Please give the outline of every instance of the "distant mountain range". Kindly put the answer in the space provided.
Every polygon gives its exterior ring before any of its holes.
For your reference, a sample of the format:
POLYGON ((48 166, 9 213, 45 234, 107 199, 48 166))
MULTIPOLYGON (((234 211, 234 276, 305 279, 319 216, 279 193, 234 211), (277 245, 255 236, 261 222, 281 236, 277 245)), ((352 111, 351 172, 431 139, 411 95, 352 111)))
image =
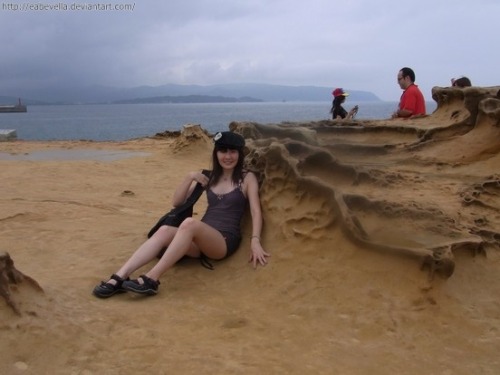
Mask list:
MULTIPOLYGON (((290 101, 331 101, 333 87, 272 85, 270 84, 224 84, 203 86, 199 85, 187 85, 167 84, 159 86, 141 86, 129 88, 120 88, 95 85, 77 88, 53 88, 20 90, 15 96, 0 96, 0 104, 16 103, 19 96, 27 105, 46 104, 93 104, 116 103, 152 103, 181 102, 185 103, 235 102, 250 102, 263 101, 267 102, 290 101)), ((381 101, 376 95, 370 92, 345 89, 350 93, 350 98, 356 102, 371 101, 381 101)), ((0 93, 4 95, 9 93, 0 93)))
POLYGON ((187 95, 185 96, 168 96, 150 97, 131 99, 116 101, 112 103, 117 104, 127 104, 150 103, 225 103, 248 102, 263 102, 263 100, 253 98, 249 97, 243 97, 237 98, 220 96, 198 95, 187 95))

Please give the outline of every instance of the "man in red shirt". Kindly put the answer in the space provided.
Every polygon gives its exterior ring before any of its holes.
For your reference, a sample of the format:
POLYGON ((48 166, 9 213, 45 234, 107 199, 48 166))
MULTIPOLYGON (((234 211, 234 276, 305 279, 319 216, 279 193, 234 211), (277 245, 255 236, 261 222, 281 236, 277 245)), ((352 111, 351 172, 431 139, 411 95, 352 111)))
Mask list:
POLYGON ((393 113, 392 118, 407 118, 417 116, 421 116, 426 114, 425 101, 423 95, 417 85, 414 83, 415 79, 415 73, 411 68, 405 67, 398 72, 397 79, 400 86, 404 91, 401 97, 398 109, 397 111, 393 113))

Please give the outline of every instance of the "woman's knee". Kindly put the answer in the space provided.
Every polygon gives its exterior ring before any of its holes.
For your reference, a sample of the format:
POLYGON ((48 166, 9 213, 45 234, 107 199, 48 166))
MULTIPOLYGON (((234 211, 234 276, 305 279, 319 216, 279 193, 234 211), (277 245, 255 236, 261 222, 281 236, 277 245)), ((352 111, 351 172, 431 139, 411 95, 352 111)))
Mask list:
POLYGON ((191 218, 193 217, 188 217, 180 224, 179 229, 180 230, 194 230, 197 226, 199 222, 198 220, 191 218))
POLYGON ((177 228, 164 225, 163 225, 156 231, 152 237, 158 239, 165 239, 174 235, 177 228))

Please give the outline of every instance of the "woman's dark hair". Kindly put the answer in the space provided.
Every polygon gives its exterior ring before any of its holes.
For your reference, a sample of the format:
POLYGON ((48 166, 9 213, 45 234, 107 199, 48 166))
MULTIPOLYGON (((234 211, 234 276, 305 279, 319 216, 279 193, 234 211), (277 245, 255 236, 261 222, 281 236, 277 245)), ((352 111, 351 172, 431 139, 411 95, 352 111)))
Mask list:
POLYGON ((330 113, 331 113, 334 120, 339 116, 344 119, 347 115, 347 113, 345 110, 342 106, 342 103, 345 101, 346 97, 342 95, 335 97, 332 103, 332 108, 331 106, 330 113))
POLYGON ((333 108, 337 108, 345 101, 346 97, 342 95, 335 97, 332 104, 333 108))
MULTIPOLYGON (((225 147, 221 147, 215 146, 212 153, 212 173, 208 185, 212 186, 217 183, 222 175, 223 170, 218 161, 217 155, 217 151, 223 151, 228 149, 225 147)), ((233 185, 237 185, 243 178, 243 174, 244 156, 243 148, 238 148, 238 161, 233 171, 232 178, 233 185)))

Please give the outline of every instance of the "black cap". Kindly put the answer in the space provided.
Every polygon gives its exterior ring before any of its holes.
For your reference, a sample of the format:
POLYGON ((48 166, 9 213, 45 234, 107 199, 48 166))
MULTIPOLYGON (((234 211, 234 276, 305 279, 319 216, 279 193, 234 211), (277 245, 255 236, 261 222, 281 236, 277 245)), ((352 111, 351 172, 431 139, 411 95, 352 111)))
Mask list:
POLYGON ((222 147, 232 149, 241 149, 245 146, 245 142, 244 138, 240 135, 229 131, 221 132, 216 133, 213 139, 216 147, 222 147))

